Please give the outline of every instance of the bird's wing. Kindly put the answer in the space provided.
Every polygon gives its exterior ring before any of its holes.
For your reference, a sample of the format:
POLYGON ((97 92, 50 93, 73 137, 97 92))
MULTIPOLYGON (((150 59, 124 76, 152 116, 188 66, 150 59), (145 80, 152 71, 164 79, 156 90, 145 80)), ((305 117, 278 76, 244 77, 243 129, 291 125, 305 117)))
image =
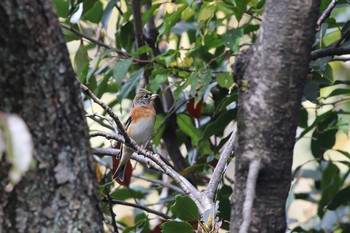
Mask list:
POLYGON ((125 124, 124 125, 125 130, 127 130, 132 120, 132 118, 133 117, 129 116, 125 124))

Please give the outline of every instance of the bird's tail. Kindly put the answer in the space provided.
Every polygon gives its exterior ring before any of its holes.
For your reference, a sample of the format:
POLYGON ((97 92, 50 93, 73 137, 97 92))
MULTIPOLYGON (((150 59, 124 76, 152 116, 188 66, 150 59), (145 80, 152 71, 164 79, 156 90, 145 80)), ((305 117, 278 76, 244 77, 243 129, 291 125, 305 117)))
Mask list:
POLYGON ((114 179, 117 178, 121 181, 123 182, 124 181, 125 171, 127 163, 123 164, 120 164, 117 169, 113 177, 114 179))

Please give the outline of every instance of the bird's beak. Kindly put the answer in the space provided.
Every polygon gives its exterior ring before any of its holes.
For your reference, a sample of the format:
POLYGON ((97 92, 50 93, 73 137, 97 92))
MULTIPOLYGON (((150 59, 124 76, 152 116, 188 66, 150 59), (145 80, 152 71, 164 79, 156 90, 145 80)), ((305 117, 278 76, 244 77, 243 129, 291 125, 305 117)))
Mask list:
POLYGON ((151 100, 152 100, 156 99, 159 95, 157 94, 152 94, 151 96, 151 100))

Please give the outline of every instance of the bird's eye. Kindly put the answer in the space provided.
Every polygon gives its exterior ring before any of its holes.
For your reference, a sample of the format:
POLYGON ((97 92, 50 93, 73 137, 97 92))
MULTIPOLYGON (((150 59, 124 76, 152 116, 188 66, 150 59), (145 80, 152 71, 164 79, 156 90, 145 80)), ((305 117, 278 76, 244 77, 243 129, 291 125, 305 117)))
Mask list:
POLYGON ((147 94, 142 97, 146 99, 150 98, 150 96, 151 95, 147 94))

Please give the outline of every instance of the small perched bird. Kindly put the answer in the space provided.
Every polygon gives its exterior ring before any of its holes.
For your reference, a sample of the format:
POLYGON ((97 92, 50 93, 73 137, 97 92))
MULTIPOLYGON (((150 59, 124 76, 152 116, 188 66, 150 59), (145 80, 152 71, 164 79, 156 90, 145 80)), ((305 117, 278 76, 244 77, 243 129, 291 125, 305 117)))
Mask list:
MULTIPOLYGON (((138 91, 133 101, 133 106, 130 112, 129 117, 127 121, 125 126, 128 136, 132 138, 139 145, 145 144, 151 135, 154 125, 156 117, 156 112, 153 106, 153 100, 159 96, 141 88, 138 91)), ((121 157, 119 164, 113 178, 117 178, 122 182, 124 181, 125 171, 126 166, 133 152, 133 150, 127 146, 123 145, 121 151, 121 157)))

